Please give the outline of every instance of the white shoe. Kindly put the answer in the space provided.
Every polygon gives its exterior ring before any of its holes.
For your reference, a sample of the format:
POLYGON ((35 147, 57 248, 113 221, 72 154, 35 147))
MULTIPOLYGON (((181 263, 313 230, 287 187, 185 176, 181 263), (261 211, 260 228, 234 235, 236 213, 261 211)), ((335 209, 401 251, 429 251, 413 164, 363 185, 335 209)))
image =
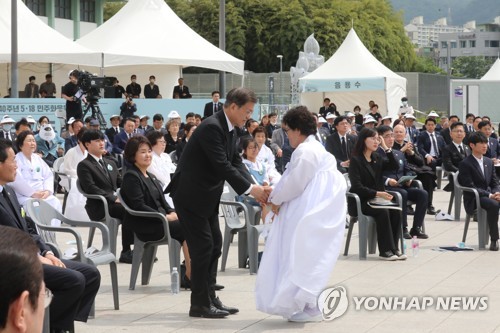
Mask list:
POLYGON ((294 314, 289 318, 288 317, 288 321, 293 322, 319 322, 323 321, 323 319, 322 315, 311 316, 311 315, 305 312, 297 312, 294 314))

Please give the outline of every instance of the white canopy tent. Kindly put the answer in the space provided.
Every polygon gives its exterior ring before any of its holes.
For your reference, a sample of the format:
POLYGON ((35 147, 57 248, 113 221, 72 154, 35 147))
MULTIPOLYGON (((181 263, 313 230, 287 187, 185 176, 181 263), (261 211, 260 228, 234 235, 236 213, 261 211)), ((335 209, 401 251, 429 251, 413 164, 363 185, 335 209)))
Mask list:
POLYGON ((338 112, 351 111, 355 105, 360 105, 363 110, 367 110, 369 100, 374 100, 379 106, 379 110, 383 114, 397 115, 402 97, 406 96, 406 79, 394 73, 375 58, 363 44, 352 28, 343 43, 329 60, 313 72, 300 79, 301 103, 308 106, 312 111, 316 111, 323 105, 323 98, 327 97, 336 104, 338 112))
POLYGON ((496 81, 500 81, 500 58, 497 58, 497 59, 490 69, 489 70, 480 80, 496 81))
MULTIPOLYGON (((130 0, 120 11, 98 28, 76 41, 80 44, 89 48, 103 53, 103 66, 107 75, 114 75, 116 68, 124 66, 151 65, 163 65, 161 73, 150 71, 137 76, 139 83, 143 84, 147 83, 147 75, 155 75, 159 85, 167 90, 177 84, 177 79, 183 67, 195 66, 214 69, 243 75, 244 69, 244 62, 223 51, 203 38, 195 32, 181 20, 163 0, 130 0)), ((168 94, 162 93, 163 97, 171 97, 171 90, 168 94)), ((188 87, 190 82, 185 82, 188 87)))

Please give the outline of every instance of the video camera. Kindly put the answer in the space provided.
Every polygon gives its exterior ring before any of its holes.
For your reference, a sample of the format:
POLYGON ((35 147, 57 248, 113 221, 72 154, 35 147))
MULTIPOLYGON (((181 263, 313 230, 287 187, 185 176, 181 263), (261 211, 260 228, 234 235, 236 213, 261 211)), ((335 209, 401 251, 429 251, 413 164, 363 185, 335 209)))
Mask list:
POLYGON ((77 75, 78 80, 77 84, 81 92, 80 91, 81 96, 86 95, 87 102, 93 103, 97 102, 100 97, 100 90, 108 87, 112 87, 117 77, 99 77, 90 73, 86 71, 77 71, 77 75))

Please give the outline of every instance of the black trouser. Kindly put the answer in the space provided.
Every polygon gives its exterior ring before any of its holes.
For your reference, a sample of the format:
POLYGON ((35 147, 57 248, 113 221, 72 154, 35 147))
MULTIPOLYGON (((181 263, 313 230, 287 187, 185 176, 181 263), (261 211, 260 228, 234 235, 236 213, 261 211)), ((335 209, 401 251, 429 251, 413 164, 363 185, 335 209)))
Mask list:
POLYGON ((500 203, 496 200, 485 197, 480 197, 480 202, 481 208, 487 211, 487 221, 489 228, 490 237, 492 242, 493 242, 499 239, 499 232, 498 225, 499 213, 500 203))
POLYGON ((401 223, 401 213, 399 210, 389 209, 381 209, 373 208, 365 204, 361 206, 363 214, 373 217, 376 221, 377 239, 380 254, 389 251, 398 251, 398 242, 400 237, 401 223))
POLYGON ((408 228, 407 216, 408 218, 407 209, 407 201, 409 200, 415 202, 415 210, 413 222, 413 228, 422 227, 425 216, 427 206, 428 202, 428 196, 427 192, 418 188, 412 187, 386 187, 390 191, 395 191, 401 194, 402 198, 402 224, 404 228, 408 228))
POLYGON ((50 306, 50 323, 51 329, 55 329, 72 330, 74 326, 74 320, 86 322, 96 295, 100 286, 100 274, 95 266, 67 260, 62 260, 66 267, 64 268, 48 265, 43 265, 44 279, 47 288, 52 291, 54 297, 50 306))
POLYGON ((417 174, 417 179, 421 181, 423 189, 427 192, 428 196, 428 200, 427 205, 428 207, 432 206, 433 199, 433 195, 435 184, 435 177, 430 174, 426 173, 419 173, 421 174, 417 174))
POLYGON ((110 216, 114 218, 122 220, 122 251, 129 251, 131 248, 131 246, 134 242, 134 234, 131 228, 127 226, 125 226, 123 222, 125 214, 125 208, 119 203, 108 204, 108 207, 110 216))
POLYGON ((216 282, 218 259, 221 255, 222 241, 222 236, 219 225, 218 216, 218 211, 216 211, 209 217, 203 217, 190 210, 186 209, 174 199, 174 203, 182 228, 185 237, 187 242, 191 259, 191 305, 202 306, 209 306, 210 300, 215 297, 215 291, 214 286, 216 282))

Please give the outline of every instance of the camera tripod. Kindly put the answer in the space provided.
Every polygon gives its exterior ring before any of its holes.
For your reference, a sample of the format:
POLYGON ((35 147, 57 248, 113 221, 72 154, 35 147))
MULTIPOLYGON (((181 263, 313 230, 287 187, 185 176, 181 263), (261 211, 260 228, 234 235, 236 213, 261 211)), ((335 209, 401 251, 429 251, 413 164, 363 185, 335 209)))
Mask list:
POLYGON ((88 112, 91 111, 91 117, 98 120, 100 124, 100 128, 103 132, 106 128, 107 124, 101 111, 97 101, 89 101, 87 106, 85 108, 83 114, 83 119, 85 119, 88 112))

